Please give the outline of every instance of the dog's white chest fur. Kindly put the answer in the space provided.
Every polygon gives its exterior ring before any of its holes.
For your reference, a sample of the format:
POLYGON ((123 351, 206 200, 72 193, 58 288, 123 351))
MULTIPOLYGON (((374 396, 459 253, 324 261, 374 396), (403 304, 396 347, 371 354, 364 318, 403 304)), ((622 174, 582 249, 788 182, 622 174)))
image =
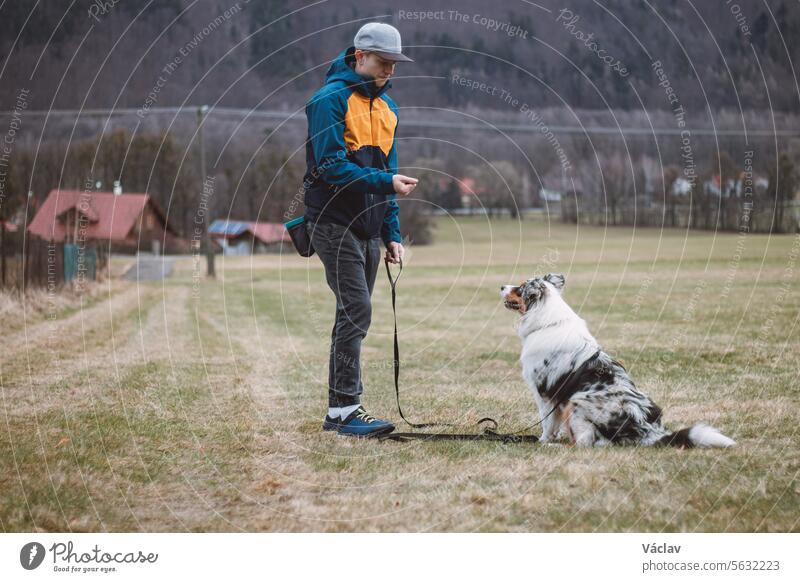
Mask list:
POLYGON ((544 383, 552 383, 559 377, 573 369, 590 357, 599 349, 599 345, 588 329, 586 322, 575 313, 559 295, 553 295, 539 307, 530 311, 523 316, 519 324, 518 333, 522 341, 521 363, 523 377, 534 392, 544 383))

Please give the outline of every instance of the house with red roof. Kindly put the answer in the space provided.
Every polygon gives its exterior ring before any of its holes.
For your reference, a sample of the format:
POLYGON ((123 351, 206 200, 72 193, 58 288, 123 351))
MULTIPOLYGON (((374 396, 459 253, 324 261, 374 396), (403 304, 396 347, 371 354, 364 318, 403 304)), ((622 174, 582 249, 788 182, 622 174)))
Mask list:
POLYGON ((52 190, 28 226, 28 232, 46 241, 69 244, 99 245, 115 252, 129 252, 144 251, 159 254, 164 250, 169 253, 184 250, 185 244, 168 222, 165 215, 156 202, 147 193, 125 193, 65 190, 52 190))
POLYGON ((63 279, 69 281, 84 279, 94 280, 97 270, 105 266, 109 252, 131 253, 141 251, 155 254, 181 252, 188 249, 188 243, 179 237, 156 202, 148 194, 142 193, 123 194, 116 186, 114 192, 63 190, 57 189, 51 191, 27 227, 28 233, 39 239, 60 245, 63 258, 63 279))

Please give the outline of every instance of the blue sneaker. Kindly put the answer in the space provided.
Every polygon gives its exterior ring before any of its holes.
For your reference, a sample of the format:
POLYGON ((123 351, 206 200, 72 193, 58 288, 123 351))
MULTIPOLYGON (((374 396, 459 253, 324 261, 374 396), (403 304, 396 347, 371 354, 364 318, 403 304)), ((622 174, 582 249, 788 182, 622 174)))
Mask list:
POLYGON ((339 434, 351 436, 368 437, 384 434, 392 432, 395 428, 393 424, 387 421, 378 419, 368 414, 362 405, 344 419, 333 419, 326 415, 325 421, 323 424, 323 430, 336 430, 339 434))
POLYGON ((322 426, 324 431, 338 430, 342 422, 340 418, 331 418, 327 413, 322 426))

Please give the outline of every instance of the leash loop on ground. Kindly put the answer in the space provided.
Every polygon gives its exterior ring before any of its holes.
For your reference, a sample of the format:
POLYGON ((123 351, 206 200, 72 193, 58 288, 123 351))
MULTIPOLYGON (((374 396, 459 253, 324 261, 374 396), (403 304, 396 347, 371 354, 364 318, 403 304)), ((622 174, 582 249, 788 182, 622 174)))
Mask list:
MULTIPOLYGON (((497 432, 499 428, 497 421, 490 417, 485 417, 476 422, 476 427, 487 422, 492 424, 492 428, 486 427, 481 433, 471 434, 410 432, 404 433, 393 432, 375 437, 381 440, 407 441, 412 439, 427 440, 492 440, 504 443, 538 442, 538 437, 534 435, 521 435, 517 433, 504 434, 497 432)), ((412 428, 423 428, 437 426, 447 426, 452 427, 459 426, 451 423, 433 422, 414 423, 408 420, 404 414, 400 402, 399 379, 400 361, 397 319, 397 296, 396 287, 403 270, 402 258, 398 259, 399 269, 397 277, 392 277, 388 257, 385 261, 385 266, 391 289, 391 299, 394 323, 394 358, 393 363, 396 403, 400 417, 412 428)))

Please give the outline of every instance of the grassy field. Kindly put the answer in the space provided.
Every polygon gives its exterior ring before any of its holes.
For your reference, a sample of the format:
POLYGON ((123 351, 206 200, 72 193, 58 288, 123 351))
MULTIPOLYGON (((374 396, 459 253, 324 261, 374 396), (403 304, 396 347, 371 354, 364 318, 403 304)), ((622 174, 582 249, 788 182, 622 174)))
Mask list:
MULTIPOLYGON (((800 393, 797 362, 800 358, 798 237, 579 227, 530 220, 441 219, 433 247, 412 247, 398 288, 405 412, 411 419, 471 423, 488 414, 499 420, 504 431, 521 429, 536 419, 535 405, 520 376, 516 315, 501 308, 497 286, 551 270, 567 274, 566 297, 608 351, 623 361, 639 386, 664 408, 667 426, 678 428, 704 420, 739 441, 734 450, 706 451, 620 448, 596 450, 489 443, 380 443, 338 437, 320 430, 326 407, 327 353, 334 304, 317 257, 265 256, 218 259, 218 280, 195 282, 191 259, 182 259, 169 280, 139 285, 116 282, 81 309, 68 308, 53 318, 31 312, 24 325, 5 330, 0 365, 0 530, 18 531, 798 531, 800 393)), ((381 271, 374 296, 373 324, 364 346, 365 405, 372 414, 393 419, 404 430, 393 403, 390 290, 381 271)))

